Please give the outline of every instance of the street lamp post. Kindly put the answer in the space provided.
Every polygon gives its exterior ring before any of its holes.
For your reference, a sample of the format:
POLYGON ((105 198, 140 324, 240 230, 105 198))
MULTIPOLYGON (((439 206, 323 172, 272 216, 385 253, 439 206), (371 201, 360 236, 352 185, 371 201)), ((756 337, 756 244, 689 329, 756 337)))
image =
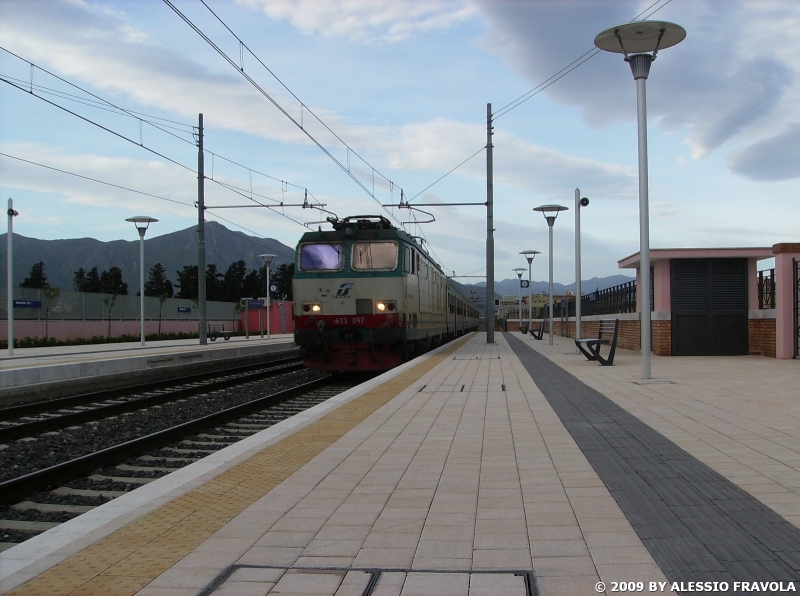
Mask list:
POLYGON ((266 311, 267 323, 267 334, 268 340, 271 336, 270 325, 270 307, 271 303, 270 290, 270 272, 271 260, 278 256, 274 254, 262 254, 258 257, 262 258, 265 264, 266 272, 267 307, 266 311))
MULTIPOLYGON (((589 205, 589 198, 580 198, 580 189, 576 188, 575 191, 575 252, 576 280, 575 293, 576 297, 575 320, 575 340, 581 338, 581 308, 582 304, 581 275, 581 255, 580 232, 580 216, 581 208, 589 205)), ((576 343, 576 355, 580 353, 576 343)))
POLYGON ((9 197, 7 213, 8 217, 7 240, 7 320, 8 328, 7 332, 8 342, 8 355, 13 357, 14 345, 14 321, 13 280, 13 218, 20 214, 13 209, 13 200, 9 197))
POLYGON ((159 220, 146 216, 134 216, 125 220, 134 223, 140 237, 140 328, 141 346, 145 346, 144 300, 144 236, 150 224, 159 220))
POLYGON ((568 210, 568 207, 554 204, 549 204, 534 208, 533 210, 543 213, 549 228, 549 332, 548 345, 553 345, 553 311, 554 307, 553 286, 553 227, 559 212, 568 210))
POLYGON ((517 274, 518 278, 519 305, 518 328, 521 331, 522 311, 522 296, 521 277, 524 272, 524 268, 516 268, 512 270, 517 274))
POLYGON ((651 360, 650 269, 649 236, 648 165, 647 144, 646 83, 651 65, 659 50, 673 46, 681 42, 686 36, 686 31, 680 26, 673 23, 658 21, 640 21, 627 23, 610 28, 597 35, 593 43, 600 49, 614 53, 622 53, 629 64, 637 86, 637 106, 639 185, 640 253, 640 266, 637 292, 640 300, 641 352, 641 379, 651 379, 651 360))
POLYGON ((529 324, 528 329, 530 334, 532 328, 532 289, 531 266, 536 254, 540 254, 540 251, 532 250, 527 250, 520 253, 526 257, 528 263, 528 267, 529 299, 529 324))

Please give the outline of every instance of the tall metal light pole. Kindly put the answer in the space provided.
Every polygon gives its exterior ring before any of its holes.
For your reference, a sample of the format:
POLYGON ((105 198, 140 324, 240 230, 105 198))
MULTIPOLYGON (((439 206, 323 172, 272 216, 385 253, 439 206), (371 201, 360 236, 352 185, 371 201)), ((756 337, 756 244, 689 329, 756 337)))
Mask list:
POLYGON ((493 188, 493 147, 492 140, 493 132, 491 103, 487 103, 487 134, 486 155, 487 187, 487 199, 486 203, 487 211, 486 263, 486 332, 487 344, 494 344, 495 319, 494 278, 494 265, 493 188))
MULTIPOLYGON (((580 189, 576 188, 575 191, 575 255, 576 277, 575 296, 576 294, 575 323, 575 339, 581 338, 581 301, 582 297, 581 284, 581 255, 580 232, 580 217, 581 207, 586 207, 589 203, 588 198, 580 198, 580 189)), ((580 352, 576 345, 576 354, 580 354, 580 352)))
POLYGON ((646 83, 651 65, 659 50, 673 46, 681 42, 686 36, 686 31, 680 26, 673 23, 658 21, 640 21, 627 23, 610 28, 597 35, 593 43, 600 49, 614 53, 622 53, 629 64, 637 86, 637 114, 638 136, 640 240, 640 266, 637 292, 640 300, 641 354, 641 379, 651 379, 651 355, 650 274, 648 174, 646 99, 646 83))
POLYGON ((139 233, 140 239, 140 328, 141 346, 145 346, 144 299, 144 236, 150 224, 159 220, 146 216, 136 216, 131 218, 127 218, 126 221, 134 223, 139 233))
POLYGON ((526 257, 528 263, 528 267, 529 299, 529 324, 528 329, 531 333, 532 325, 532 289, 531 266, 536 254, 540 254, 540 251, 532 250, 527 250, 520 253, 526 257))
POLYGON ((259 257, 263 259, 266 268, 267 310, 266 317, 267 315, 267 336, 269 340, 271 335, 270 326, 270 307, 271 303, 270 292, 270 272, 271 260, 278 256, 274 254, 260 254, 259 257))
POLYGON ((547 222, 549 229, 549 334, 548 345, 553 345, 553 311, 554 307, 553 286, 553 227, 559 212, 567 210, 569 207, 553 204, 539 206, 532 210, 542 212, 547 222))
POLYGON ((521 330, 522 312, 522 292, 521 277, 524 272, 524 268, 516 268, 512 270, 517 274, 518 278, 519 305, 519 309, 518 326, 521 330))
POLYGON ((13 200, 9 197, 7 213, 8 217, 7 238, 7 319, 8 329, 7 333, 8 341, 8 355, 13 357, 14 345, 14 321, 13 282, 13 218, 20 214, 13 209, 13 200))

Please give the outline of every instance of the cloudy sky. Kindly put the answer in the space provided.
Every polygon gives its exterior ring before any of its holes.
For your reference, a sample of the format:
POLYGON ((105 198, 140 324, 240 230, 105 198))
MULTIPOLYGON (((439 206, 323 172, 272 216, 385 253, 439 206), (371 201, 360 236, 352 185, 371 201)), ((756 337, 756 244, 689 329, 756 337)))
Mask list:
MULTIPOLYGON (((649 124, 651 247, 767 246, 800 239, 800 35, 800 4, 792 0, 572 0, 262 0, 212 1, 188 0, 171 1, 219 52, 163 1, 0 0, 0 192, 16 202, 15 233, 44 239, 92 237, 107 241, 138 238, 127 217, 143 214, 158 218, 148 238, 196 224, 197 152, 192 133, 200 112, 204 114, 207 205, 301 204, 305 196, 339 216, 381 213, 399 222, 430 220, 425 213, 380 207, 398 202, 401 190, 412 203, 485 202, 486 104, 497 114, 494 137, 496 278, 513 278, 512 268, 526 265, 520 250, 542 250, 533 267, 533 279, 546 279, 547 226, 534 207, 548 202, 568 205, 555 226, 555 280, 574 282, 574 188, 592 201, 581 217, 584 279, 618 273, 617 260, 638 251, 636 86, 621 55, 591 52, 597 32, 642 15, 683 25, 687 40, 658 54, 647 84, 649 124), (517 107, 512 103, 581 57, 587 61, 517 107), (474 154, 473 158, 434 185, 430 185, 474 154)), ((406 227, 422 237, 449 273, 478 276, 485 273, 485 207, 422 207, 436 222, 406 227)), ((210 209, 206 216, 227 226, 294 246, 308 223, 325 219, 326 213, 289 206, 282 209, 210 209)))

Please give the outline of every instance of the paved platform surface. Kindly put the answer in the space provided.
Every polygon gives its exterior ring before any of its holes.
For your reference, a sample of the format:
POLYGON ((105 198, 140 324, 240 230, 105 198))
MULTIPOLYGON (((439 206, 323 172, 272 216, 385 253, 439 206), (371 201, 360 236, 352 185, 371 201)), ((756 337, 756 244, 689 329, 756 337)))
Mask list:
POLYGON ((181 368, 202 366, 218 360, 253 357, 266 351, 278 351, 294 348, 293 334, 273 334, 270 338, 251 335, 249 339, 239 336, 225 340, 221 338, 201 346, 198 339, 151 341, 142 346, 139 342, 133 342, 37 348, 16 348, 12 357, 7 350, 0 350, 0 399, 9 402, 36 393, 58 393, 59 387, 64 387, 64 393, 97 389, 87 380, 95 376, 100 386, 114 380, 114 376, 126 375, 136 371, 143 372, 142 381, 152 380, 179 372, 181 368))
POLYGON ((216 455, 218 465, 183 469, 184 481, 162 479, 94 511, 97 522, 86 534, 79 531, 81 517, 55 530, 74 533, 73 539, 49 550, 47 535, 0 554, 0 590, 15 594, 172 594, 477 595, 671 593, 671 581, 684 582, 680 593, 694 593, 688 581, 728 582, 728 594, 746 591, 739 582, 761 582, 758 593, 774 593, 800 578, 800 362, 755 357, 653 358, 653 381, 639 381, 639 355, 618 349, 614 367, 601 367, 575 355, 573 342, 558 337, 553 347, 521 334, 498 334, 493 346, 480 334, 449 345, 389 373, 283 426, 267 430, 216 455), (104 507, 118 512, 102 518, 104 507), (146 490, 162 491, 146 498, 146 490))

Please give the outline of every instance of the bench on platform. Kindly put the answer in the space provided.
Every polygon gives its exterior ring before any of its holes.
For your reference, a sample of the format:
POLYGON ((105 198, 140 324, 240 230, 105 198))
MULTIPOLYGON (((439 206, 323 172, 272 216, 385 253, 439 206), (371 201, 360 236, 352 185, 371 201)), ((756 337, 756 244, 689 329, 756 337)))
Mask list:
POLYGON ((234 331, 229 330, 225 330, 224 323, 208 323, 208 336, 211 341, 215 341, 219 336, 223 336, 226 341, 229 340, 233 332, 234 331))
POLYGON ((589 361, 598 361, 601 365, 606 366, 613 365, 618 335, 619 319, 601 320, 600 323, 599 333, 597 338, 581 338, 575 339, 575 343, 579 350, 586 356, 589 361), (600 353, 600 349, 602 345, 609 345, 609 352, 608 356, 604 358, 600 353))
POLYGON ((540 321, 538 329, 534 329, 532 325, 529 331, 531 336, 536 340, 542 340, 544 325, 544 321, 540 321))

